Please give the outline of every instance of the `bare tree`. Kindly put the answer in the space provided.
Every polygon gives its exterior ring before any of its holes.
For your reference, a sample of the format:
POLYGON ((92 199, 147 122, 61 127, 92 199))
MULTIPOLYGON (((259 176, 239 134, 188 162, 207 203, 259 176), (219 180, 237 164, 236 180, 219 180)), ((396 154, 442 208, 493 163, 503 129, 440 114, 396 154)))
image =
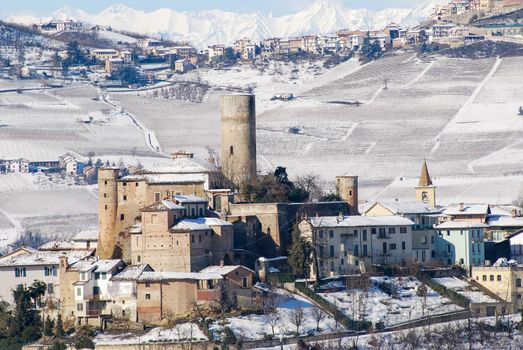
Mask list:
POLYGON ((296 328, 296 333, 297 335, 301 334, 299 332, 300 328, 304 323, 306 319, 305 314, 303 308, 299 307, 301 308, 296 308, 291 311, 290 314, 290 318, 291 324, 293 324, 296 328))
POLYGON ((311 312, 312 316, 316 322, 316 331, 319 332, 320 330, 320 324, 323 319, 325 319, 326 315, 325 311, 322 308, 318 307, 313 307, 312 311, 311 312))

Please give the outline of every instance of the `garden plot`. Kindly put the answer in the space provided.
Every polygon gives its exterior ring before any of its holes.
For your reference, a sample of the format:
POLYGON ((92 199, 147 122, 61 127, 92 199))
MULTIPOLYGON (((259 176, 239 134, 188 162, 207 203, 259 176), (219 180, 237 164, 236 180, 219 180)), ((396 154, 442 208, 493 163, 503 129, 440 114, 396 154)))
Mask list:
POLYGON ((446 277, 444 278, 434 278, 433 280, 449 289, 453 290, 464 296, 469 299, 473 303, 494 303, 498 302, 497 300, 480 291, 478 288, 471 285, 466 281, 463 280, 456 277, 446 277))
POLYGON ((192 323, 183 323, 170 328, 154 328, 141 335, 137 335, 136 333, 112 334, 106 333, 98 335, 94 340, 95 345, 136 345, 138 349, 141 344, 160 343, 166 343, 207 341, 208 339, 196 324, 192 323))
MULTIPOLYGON (((303 323, 298 330, 301 335, 316 333, 316 322, 313 316, 313 311, 316 307, 308 300, 297 295, 291 294, 283 290, 277 290, 278 296, 278 306, 274 315, 270 317, 275 320, 275 337, 279 337, 283 333, 283 337, 291 337, 295 335, 296 331, 296 327, 293 323, 294 316, 296 312, 303 312, 303 323)), ((234 333, 238 340, 251 340, 262 339, 266 336, 273 336, 268 316, 264 315, 253 314, 244 316, 227 318, 225 324, 221 324, 220 321, 216 321, 211 325, 210 330, 217 336, 222 333, 224 326, 230 328, 234 333)), ((336 330, 336 321, 331 317, 326 315, 324 319, 320 322, 319 333, 327 333, 336 330)))
POLYGON ((426 297, 416 295, 421 282, 413 277, 398 278, 378 277, 371 277, 371 285, 368 291, 358 290, 352 290, 341 292, 319 294, 334 305, 350 318, 355 320, 370 321, 375 325, 379 323, 385 326, 390 326, 425 317, 461 310, 461 308, 428 287, 426 297))

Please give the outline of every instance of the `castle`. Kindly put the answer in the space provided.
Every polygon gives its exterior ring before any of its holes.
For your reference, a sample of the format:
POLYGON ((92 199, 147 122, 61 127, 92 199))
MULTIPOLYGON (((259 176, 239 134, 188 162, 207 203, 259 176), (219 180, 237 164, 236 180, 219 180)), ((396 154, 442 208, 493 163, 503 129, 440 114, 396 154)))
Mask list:
POLYGON ((174 153, 170 164, 141 170, 133 174, 122 176, 119 169, 108 167, 99 169, 98 181, 99 191, 98 209, 99 213, 99 237, 97 253, 101 259, 121 258, 126 262, 136 264, 146 262, 159 271, 196 271, 211 264, 236 261, 247 262, 239 255, 249 251, 263 250, 263 255, 277 255, 285 252, 293 225, 305 216, 346 214, 358 216, 358 178, 353 176, 342 176, 335 178, 338 192, 343 201, 319 203, 244 203, 240 192, 243 187, 253 182, 257 178, 256 155, 256 120, 255 95, 227 95, 221 97, 221 137, 222 141, 219 164, 195 158, 191 153, 183 152, 174 153), (260 245, 251 243, 261 239, 260 245))

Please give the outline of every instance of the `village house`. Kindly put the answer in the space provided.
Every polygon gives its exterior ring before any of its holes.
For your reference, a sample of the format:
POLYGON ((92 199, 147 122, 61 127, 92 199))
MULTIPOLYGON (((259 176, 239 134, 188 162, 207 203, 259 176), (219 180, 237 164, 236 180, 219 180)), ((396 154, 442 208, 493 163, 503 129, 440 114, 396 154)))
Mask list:
POLYGON ((460 266, 466 269, 476 266, 484 265, 485 257, 484 230, 489 226, 479 222, 470 221, 446 221, 435 227, 437 232, 435 246, 436 252, 436 256, 443 264, 460 266))
POLYGON ((507 262, 506 261, 502 263, 497 263, 493 266, 476 266, 472 268, 472 277, 476 282, 494 293, 508 304, 507 308, 510 312, 519 313, 523 310, 523 286, 522 282, 523 278, 523 266, 516 263, 507 262))
POLYGON ((487 204, 475 204, 459 203, 461 204, 447 206, 443 211, 440 217, 440 222, 452 220, 453 221, 463 221, 468 222, 487 223, 487 219, 490 214, 490 206, 487 204))
POLYGON ((116 59, 120 58, 120 55, 117 49, 96 49, 91 51, 91 56, 98 61, 103 62, 104 62, 111 59, 116 59))
POLYGON ((193 65, 187 60, 185 59, 175 60, 175 71, 179 73, 185 73, 193 69, 193 65))
POLYGON ((365 211, 363 215, 368 216, 400 216, 411 220, 414 224, 412 228, 412 247, 414 260, 423 263, 427 263, 435 258, 435 238, 436 232, 433 227, 438 224, 438 219, 441 209, 436 209, 429 204, 418 201, 377 201, 370 205, 365 211))
POLYGON ((60 311, 64 319, 71 319, 80 324, 102 325, 103 319, 111 316, 109 288, 110 279, 125 268, 125 264, 121 259, 103 260, 93 257, 80 260, 74 263, 70 263, 64 257, 60 257, 59 267, 60 279, 60 311))
POLYGON ((357 272, 365 272, 360 265, 360 260, 364 265, 363 269, 368 269, 372 265, 376 264, 383 265, 404 265, 413 260, 412 241, 412 228, 414 224, 411 220, 398 216, 346 216, 330 217, 314 217, 302 220, 299 226, 301 233, 313 243, 316 252, 317 266, 312 265, 313 276, 318 268, 319 278, 329 277, 357 272))
POLYGON ((48 251, 46 250, 39 250, 27 247, 22 247, 0 258, 0 277, 3 282, 0 286, 0 299, 11 304, 13 303, 12 291, 16 289, 19 284, 28 287, 35 281, 41 281, 47 285, 46 292, 44 296, 44 300, 49 300, 56 303, 60 298, 60 280, 59 261, 60 257, 64 257, 70 263, 74 263, 88 256, 92 255, 93 250, 80 250, 74 251, 67 249, 67 251, 59 250, 48 251))
POLYGON ((225 55, 225 46, 223 45, 213 45, 208 47, 208 61, 211 62, 217 58, 221 57, 225 55))

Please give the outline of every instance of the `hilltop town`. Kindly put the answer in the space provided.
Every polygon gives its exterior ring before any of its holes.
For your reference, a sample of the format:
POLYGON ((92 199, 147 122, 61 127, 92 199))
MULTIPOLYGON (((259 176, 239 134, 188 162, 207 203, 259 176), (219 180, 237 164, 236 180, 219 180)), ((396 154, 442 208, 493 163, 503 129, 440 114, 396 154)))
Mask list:
POLYGON ((232 43, 210 43, 206 48, 63 18, 29 26, 0 22, 0 277, 0 348, 5 349, 291 349, 510 349, 523 347, 523 171, 521 163, 523 60, 523 3, 517 0, 454 0, 433 9, 431 17, 409 29, 393 22, 381 30, 350 29, 285 38, 238 38, 232 43))

